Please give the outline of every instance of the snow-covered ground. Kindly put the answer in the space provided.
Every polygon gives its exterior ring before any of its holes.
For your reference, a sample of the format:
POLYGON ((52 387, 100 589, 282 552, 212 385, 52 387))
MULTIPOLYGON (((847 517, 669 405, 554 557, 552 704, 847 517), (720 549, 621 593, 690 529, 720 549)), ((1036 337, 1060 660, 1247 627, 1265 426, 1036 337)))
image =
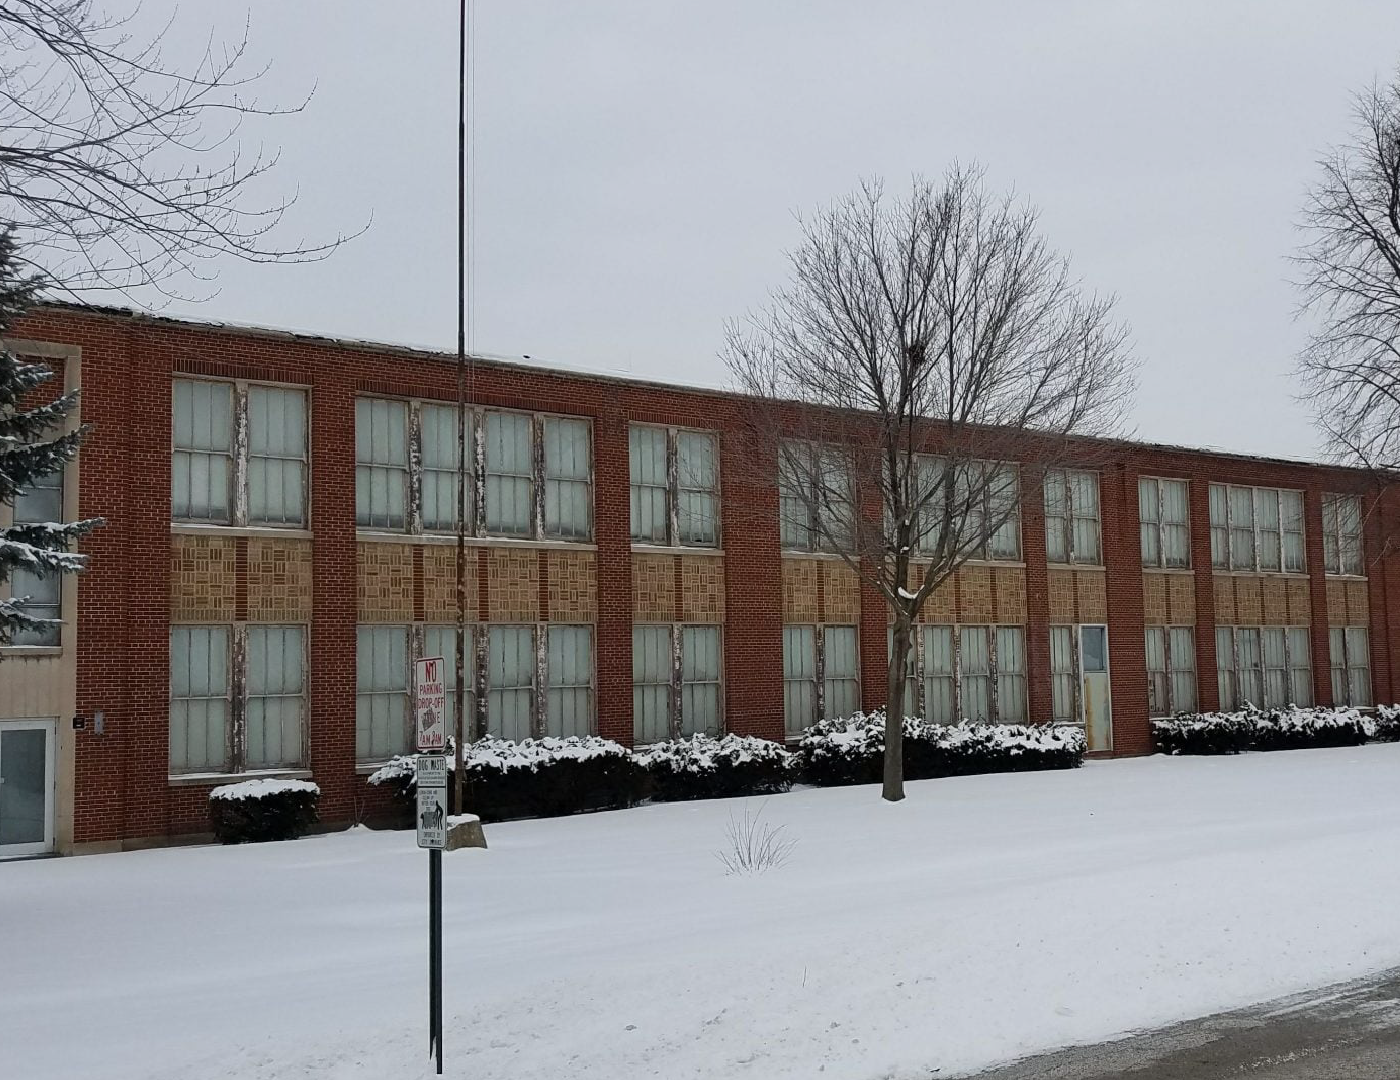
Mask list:
MULTIPOLYGON (((1155 758, 1090 764, 1080 771, 914 782, 904 804, 882 805, 874 788, 801 791, 767 800, 763 816, 798 840, 789 864, 760 878, 726 877, 716 855, 738 801, 659 805, 625 812, 487 826, 491 848, 446 854, 446 1074, 474 1080, 662 1077, 851 1078, 947 1076, 1033 1051, 1198 1015, 1400 964, 1400 744, 1212 759, 1155 758)), ((426 858, 410 834, 357 831, 284 844, 171 850, 0 865, 0 1076, 20 1078, 373 1078, 426 1076, 426 858)))

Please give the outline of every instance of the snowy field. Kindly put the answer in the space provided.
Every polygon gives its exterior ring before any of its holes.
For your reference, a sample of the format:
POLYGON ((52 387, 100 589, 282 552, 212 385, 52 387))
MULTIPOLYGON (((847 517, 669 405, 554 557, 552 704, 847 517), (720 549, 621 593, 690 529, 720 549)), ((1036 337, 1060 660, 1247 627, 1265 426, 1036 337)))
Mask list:
MULTIPOLYGON (((803 791, 767 799, 764 815, 799 841, 787 866, 758 878, 726 877, 715 855, 738 801, 660 805, 627 812, 487 826, 491 849, 446 855, 446 1075, 476 1080, 663 1077, 941 1078, 1036 1051, 1220 1010, 1400 964, 1400 744, 1209 759, 1154 758, 1090 764, 1080 771, 914 782, 903 805, 882 805, 874 788, 803 791)), ((426 858, 409 834, 359 831, 276 845, 168 850, 0 865, 0 1075, 17 1078, 404 1078, 426 1076, 426 858)))

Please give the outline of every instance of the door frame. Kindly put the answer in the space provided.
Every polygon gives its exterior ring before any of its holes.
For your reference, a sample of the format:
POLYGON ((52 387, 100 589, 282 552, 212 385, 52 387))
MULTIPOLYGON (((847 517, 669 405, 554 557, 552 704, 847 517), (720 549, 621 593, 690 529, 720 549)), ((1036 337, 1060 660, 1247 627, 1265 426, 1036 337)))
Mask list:
POLYGON ((1084 726, 1087 747, 1090 736, 1090 728, 1085 711, 1086 681, 1089 674, 1102 675, 1106 684, 1105 704, 1107 711, 1107 745, 1092 751, 1098 753, 1109 753, 1113 752, 1114 736, 1109 625, 1105 622, 1075 624, 1077 632, 1075 642, 1079 664, 1080 696, 1080 721, 1084 726), (1083 632, 1086 627, 1102 628, 1104 639, 1104 666, 1102 672, 1086 672, 1083 665, 1083 632))
POLYGON ((55 834, 57 743, 58 724, 56 719, 50 718, 0 719, 0 743, 5 732, 25 730, 40 730, 46 732, 44 770, 44 836, 41 841, 19 844, 0 845, 0 859, 46 854, 55 851, 55 834))

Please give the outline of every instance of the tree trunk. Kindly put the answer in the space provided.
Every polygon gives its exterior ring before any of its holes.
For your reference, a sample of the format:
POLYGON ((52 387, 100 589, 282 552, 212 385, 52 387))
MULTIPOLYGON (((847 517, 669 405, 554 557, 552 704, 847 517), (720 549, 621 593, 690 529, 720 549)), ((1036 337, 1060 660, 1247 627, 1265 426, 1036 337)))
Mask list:
POLYGON ((902 746, 903 719, 905 708, 905 674, 911 643, 911 625, 906 616, 897 615, 893 628, 893 648, 889 667, 882 796, 887 801, 896 802, 905 798, 902 746))

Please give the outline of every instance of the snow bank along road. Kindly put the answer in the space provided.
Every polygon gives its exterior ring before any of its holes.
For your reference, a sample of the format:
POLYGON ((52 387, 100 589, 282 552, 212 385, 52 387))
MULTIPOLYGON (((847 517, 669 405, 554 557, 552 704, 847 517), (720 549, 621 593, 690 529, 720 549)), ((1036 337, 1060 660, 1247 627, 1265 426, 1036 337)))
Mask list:
MULTIPOLYGON (((715 855, 738 801, 659 805, 626 812, 488 826, 491 849, 446 855, 446 1073, 474 1080, 589 1077, 919 1078, 954 1075, 1035 1052, 1261 1001, 1400 964, 1394 897, 1400 893, 1400 744, 1212 759, 1153 758, 1090 764, 1080 771, 914 782, 904 804, 883 805, 875 788, 801 791, 767 800, 763 816, 799 841, 788 865, 759 878, 726 877, 715 855)), ((357 831, 284 844, 168 850, 0 865, 0 1075, 19 1078, 369 1078, 426 1076, 426 861, 410 834, 357 831)))

